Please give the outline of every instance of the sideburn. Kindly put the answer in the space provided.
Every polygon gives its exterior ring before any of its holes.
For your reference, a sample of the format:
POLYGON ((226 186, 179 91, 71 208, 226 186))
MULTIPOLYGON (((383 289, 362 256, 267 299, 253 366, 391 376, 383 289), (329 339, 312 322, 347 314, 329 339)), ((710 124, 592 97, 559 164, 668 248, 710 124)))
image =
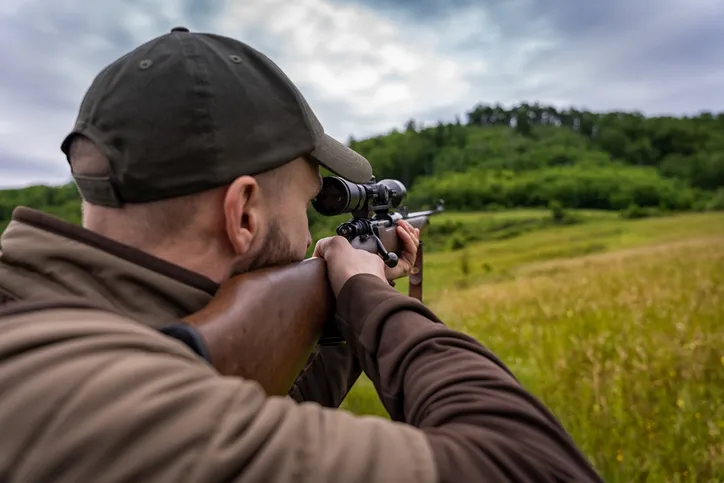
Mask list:
POLYGON ((253 260, 245 271, 250 271, 271 266, 284 265, 300 261, 294 252, 290 242, 279 224, 275 219, 269 222, 268 234, 264 242, 264 248, 260 256, 253 260))

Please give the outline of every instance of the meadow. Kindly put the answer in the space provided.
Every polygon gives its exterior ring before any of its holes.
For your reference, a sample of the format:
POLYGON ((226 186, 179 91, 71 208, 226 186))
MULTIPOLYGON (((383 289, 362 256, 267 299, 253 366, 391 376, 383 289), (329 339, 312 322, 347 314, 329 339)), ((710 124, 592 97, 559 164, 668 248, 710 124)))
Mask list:
MULTIPOLYGON (((514 212, 445 214, 433 218, 428 237, 432 249, 425 257, 424 301, 450 326, 471 334, 501 357, 528 390, 542 400, 555 414, 608 482, 724 482, 724 213, 699 213, 631 220, 607 212, 572 212, 578 222, 552 224, 549 210, 519 210, 514 212), (453 239, 458 248, 443 249, 444 241, 453 239)), ((359 414, 387 416, 368 378, 361 377, 342 406, 359 414)), ((397 288, 406 293, 406 283, 399 283, 397 288)))
MULTIPOLYGON (((406 203, 412 211, 431 207, 442 197, 449 212, 435 217, 425 235, 424 300, 449 325, 469 333, 496 352, 517 375, 522 384, 551 408, 608 482, 724 482, 724 113, 703 112, 695 116, 646 116, 639 112, 597 112, 534 102, 507 107, 480 103, 451 122, 419 123, 411 118, 403 127, 364 139, 349 138, 347 144, 371 161, 377 179, 394 178, 409 188, 406 203)), ((72 182, 61 186, 36 186, 0 191, 0 232, 18 204, 39 209, 73 223, 80 224, 79 194, 72 182)), ((369 381, 363 376, 343 404, 356 413, 386 415, 369 381)), ((326 218, 310 209, 310 228, 315 238, 330 235, 346 215, 326 218)), ((408 284, 403 279, 396 287, 406 293, 408 284)))

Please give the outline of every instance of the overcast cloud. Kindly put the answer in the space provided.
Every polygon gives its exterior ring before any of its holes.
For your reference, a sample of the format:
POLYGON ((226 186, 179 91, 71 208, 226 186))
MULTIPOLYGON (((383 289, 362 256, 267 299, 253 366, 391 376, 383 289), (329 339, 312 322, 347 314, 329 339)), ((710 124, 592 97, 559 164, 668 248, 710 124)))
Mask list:
POLYGON ((140 0, 81 2, 77 0, 1 0, 0 13, 0 187, 66 182, 70 173, 58 145, 72 125, 82 96, 98 70, 139 44, 181 25, 196 31, 220 33, 245 41, 269 55, 298 84, 330 134, 344 141, 351 135, 360 138, 402 126, 409 117, 422 121, 453 120, 479 102, 511 104, 525 100, 602 110, 618 109, 677 114, 724 110, 724 0, 609 0, 602 2, 575 0, 327 0, 249 0, 140 0))

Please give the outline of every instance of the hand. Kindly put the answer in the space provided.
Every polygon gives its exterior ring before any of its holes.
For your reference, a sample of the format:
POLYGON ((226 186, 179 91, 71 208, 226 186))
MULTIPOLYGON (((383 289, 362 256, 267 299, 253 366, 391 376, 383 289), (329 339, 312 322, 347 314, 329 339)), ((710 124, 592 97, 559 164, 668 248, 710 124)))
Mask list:
POLYGON ((400 240, 402 242, 403 250, 400 254, 398 263, 394 268, 385 267, 385 274, 388 281, 390 281, 408 276, 415 262, 419 245, 420 230, 414 227, 405 220, 398 220, 397 233, 400 240))
POLYGON ((387 282, 384 262, 378 255, 352 247, 348 240, 340 236, 322 238, 316 244, 313 257, 325 259, 327 266, 327 273, 335 298, 349 279, 359 274, 371 274, 387 282))

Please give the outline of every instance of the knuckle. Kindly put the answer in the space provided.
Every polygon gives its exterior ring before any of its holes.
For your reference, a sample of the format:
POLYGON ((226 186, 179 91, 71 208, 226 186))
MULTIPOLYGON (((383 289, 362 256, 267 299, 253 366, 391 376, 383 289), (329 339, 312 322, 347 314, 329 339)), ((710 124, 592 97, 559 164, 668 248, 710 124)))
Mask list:
POLYGON ((340 236, 334 236, 329 239, 330 246, 331 245, 337 247, 339 247, 348 241, 344 237, 340 236))

